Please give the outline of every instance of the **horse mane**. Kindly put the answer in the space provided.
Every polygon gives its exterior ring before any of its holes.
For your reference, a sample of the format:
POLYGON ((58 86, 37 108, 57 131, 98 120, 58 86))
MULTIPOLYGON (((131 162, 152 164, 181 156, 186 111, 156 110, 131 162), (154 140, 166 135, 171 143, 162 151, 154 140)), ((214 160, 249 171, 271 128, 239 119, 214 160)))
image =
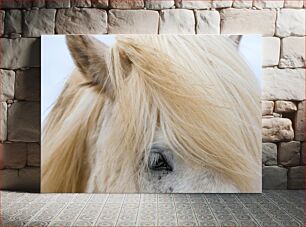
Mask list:
POLYGON ((141 186, 141 173, 147 168, 144 161, 148 155, 156 127, 160 127, 170 148, 195 168, 206 168, 216 171, 230 180, 243 192, 254 192, 261 189, 261 136, 260 91, 256 78, 228 38, 219 36, 159 35, 118 35, 116 43, 110 48, 107 69, 105 69, 107 80, 113 85, 113 97, 106 93, 96 84, 91 85, 87 78, 79 72, 74 72, 49 115, 43 129, 42 144, 42 192, 80 192, 89 191, 112 192, 136 192, 141 186), (86 182, 95 182, 88 186, 86 182))

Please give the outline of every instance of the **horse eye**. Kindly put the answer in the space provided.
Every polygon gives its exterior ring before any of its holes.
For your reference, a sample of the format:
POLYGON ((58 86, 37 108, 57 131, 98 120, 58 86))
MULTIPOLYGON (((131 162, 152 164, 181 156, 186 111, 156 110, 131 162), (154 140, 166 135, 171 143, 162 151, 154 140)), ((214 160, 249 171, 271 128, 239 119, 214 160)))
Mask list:
POLYGON ((167 161, 166 157, 160 152, 156 151, 151 151, 149 158, 149 165, 148 165, 151 170, 158 171, 166 170, 167 171, 172 171, 172 167, 171 166, 167 161))

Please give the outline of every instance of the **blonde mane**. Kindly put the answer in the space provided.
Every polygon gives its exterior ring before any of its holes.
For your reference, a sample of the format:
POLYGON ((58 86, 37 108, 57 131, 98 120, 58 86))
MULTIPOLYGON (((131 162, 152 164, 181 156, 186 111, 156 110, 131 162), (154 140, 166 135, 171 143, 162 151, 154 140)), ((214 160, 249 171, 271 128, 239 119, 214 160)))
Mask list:
POLYGON ((234 183, 242 192, 253 192, 261 190, 261 136, 260 91, 256 78, 228 38, 220 36, 160 35, 119 35, 115 44, 107 52, 107 64, 104 70, 106 79, 104 85, 92 83, 82 72, 74 71, 48 117, 43 129, 42 142, 42 192, 80 192, 89 191, 112 192, 138 192, 141 187, 141 175, 147 167, 145 163, 151 146, 156 128, 160 128, 171 150, 195 168, 207 168, 217 172, 234 183), (111 86, 111 92, 105 92, 105 86, 111 86))

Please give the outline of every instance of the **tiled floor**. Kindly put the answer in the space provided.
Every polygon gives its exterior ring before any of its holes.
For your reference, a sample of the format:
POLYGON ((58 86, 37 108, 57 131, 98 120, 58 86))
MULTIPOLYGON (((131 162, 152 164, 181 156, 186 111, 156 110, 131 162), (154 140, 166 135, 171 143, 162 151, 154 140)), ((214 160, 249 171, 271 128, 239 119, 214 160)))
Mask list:
POLYGON ((198 225, 205 226, 304 226, 304 191, 266 191, 261 194, 160 194, 52 194, 33 194, 23 193, 1 192, 1 204, 3 221, 4 226, 48 226, 46 225, 55 226, 61 225, 68 226, 132 226, 136 225, 145 226, 173 226, 177 225, 184 226, 194 226, 198 225))

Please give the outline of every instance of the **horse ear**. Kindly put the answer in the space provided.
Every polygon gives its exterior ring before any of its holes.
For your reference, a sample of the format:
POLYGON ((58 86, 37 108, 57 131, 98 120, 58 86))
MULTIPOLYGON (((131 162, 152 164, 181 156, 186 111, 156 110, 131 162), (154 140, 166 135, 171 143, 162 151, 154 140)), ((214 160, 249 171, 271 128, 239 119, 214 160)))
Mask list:
POLYGON ((103 88, 107 88, 108 68, 108 59, 109 47, 95 38, 91 36, 83 35, 66 35, 66 39, 67 45, 75 63, 82 74, 87 78, 88 78, 90 83, 95 85, 99 85, 103 87, 103 88))

